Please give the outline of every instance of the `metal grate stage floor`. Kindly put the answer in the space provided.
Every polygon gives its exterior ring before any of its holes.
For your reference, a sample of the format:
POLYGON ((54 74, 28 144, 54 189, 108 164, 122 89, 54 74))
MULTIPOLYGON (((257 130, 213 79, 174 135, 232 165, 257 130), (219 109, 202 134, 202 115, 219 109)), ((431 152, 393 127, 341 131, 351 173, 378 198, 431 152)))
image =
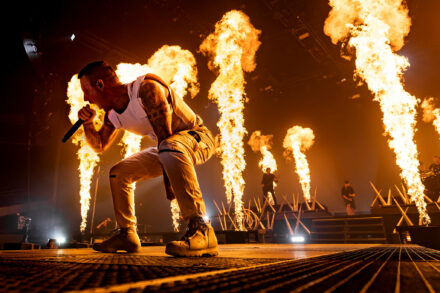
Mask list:
POLYGON ((93 292, 204 292, 213 291, 220 292, 257 291, 274 292, 278 291, 311 292, 440 292, 440 251, 417 246, 375 245, 313 245, 262 244, 254 245, 221 245, 220 256, 213 258, 176 258, 165 256, 163 247, 144 247, 141 254, 105 254, 94 252, 90 249, 43 250, 29 251, 0 251, 0 291, 15 292, 25 291, 30 292, 86 291, 93 292))

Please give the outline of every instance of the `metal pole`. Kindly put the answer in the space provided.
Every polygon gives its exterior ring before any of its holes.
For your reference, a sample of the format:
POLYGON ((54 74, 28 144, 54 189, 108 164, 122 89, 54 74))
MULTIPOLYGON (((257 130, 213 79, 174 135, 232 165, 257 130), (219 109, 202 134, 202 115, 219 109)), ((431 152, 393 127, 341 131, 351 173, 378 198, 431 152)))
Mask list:
POLYGON ((52 219, 51 226, 53 227, 55 224, 56 213, 57 195, 58 185, 59 175, 59 171, 61 152, 61 144, 57 143, 54 172, 53 182, 52 199, 52 219))
POLYGON ((95 211, 97 194, 99 182, 100 168, 100 166, 98 166, 98 168, 96 178, 94 196, 92 209, 92 213, 90 225, 90 242, 92 245, 93 237, 94 223, 95 211))

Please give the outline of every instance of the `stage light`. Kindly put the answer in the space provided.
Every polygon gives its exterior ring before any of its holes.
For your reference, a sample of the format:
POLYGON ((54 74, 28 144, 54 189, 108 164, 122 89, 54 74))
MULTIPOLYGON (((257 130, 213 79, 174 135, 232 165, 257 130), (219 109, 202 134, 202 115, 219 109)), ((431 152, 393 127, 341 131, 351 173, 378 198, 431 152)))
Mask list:
POLYGON ((57 243, 61 245, 61 244, 65 243, 66 239, 64 235, 57 235, 54 237, 52 237, 56 239, 57 243))
POLYGON ((290 237, 290 241, 293 243, 304 243, 305 241, 305 240, 304 236, 299 235, 297 236, 292 236, 290 237))
POLYGON ((74 41, 75 37, 76 37, 75 34, 72 34, 70 38, 71 41, 74 41))
POLYGON ((300 40, 303 40, 309 37, 311 35, 307 32, 304 33, 298 36, 299 41, 300 40))
POLYGON ((23 45, 27 54, 29 58, 30 59, 34 59, 38 57, 39 56, 38 51, 36 44, 36 42, 32 39, 28 38, 24 38, 26 39, 23 39, 23 45))
POLYGON ((206 221, 210 221, 210 219, 209 215, 205 214, 203 217, 204 220, 206 221))

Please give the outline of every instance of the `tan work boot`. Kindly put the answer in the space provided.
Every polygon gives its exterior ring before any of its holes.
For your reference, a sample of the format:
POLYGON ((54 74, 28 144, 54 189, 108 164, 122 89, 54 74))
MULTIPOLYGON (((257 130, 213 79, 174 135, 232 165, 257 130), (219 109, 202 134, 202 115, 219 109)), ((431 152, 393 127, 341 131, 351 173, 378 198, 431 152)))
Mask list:
POLYGON ((181 241, 172 241, 166 245, 166 253, 170 255, 177 256, 185 257, 198 256, 214 256, 218 255, 218 248, 217 239, 215 235, 214 231, 210 224, 205 222, 202 218, 198 217, 190 220, 188 227, 188 230, 184 236, 181 241))
POLYGON ((139 252, 141 245, 140 240, 135 229, 136 228, 121 228, 119 234, 115 235, 112 237, 100 243, 96 243, 93 245, 93 249, 101 252, 110 253, 114 253, 120 250, 124 250, 130 253, 133 252, 139 252))

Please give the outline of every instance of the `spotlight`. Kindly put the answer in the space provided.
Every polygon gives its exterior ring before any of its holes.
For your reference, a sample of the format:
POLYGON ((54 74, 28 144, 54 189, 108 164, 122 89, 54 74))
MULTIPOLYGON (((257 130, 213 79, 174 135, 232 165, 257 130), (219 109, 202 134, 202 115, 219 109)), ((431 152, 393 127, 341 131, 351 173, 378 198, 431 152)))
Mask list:
POLYGON ((304 236, 299 235, 297 236, 292 236, 290 237, 290 241, 293 243, 304 243, 305 241, 305 240, 304 236))
POLYGON ((23 38, 23 45, 27 54, 30 59, 34 59, 38 57, 39 56, 38 51, 36 44, 34 40, 29 38, 25 38, 24 40, 23 38))
POLYGON ((210 219, 209 215, 205 214, 203 217, 203 218, 205 221, 209 221, 210 219))
POLYGON ((71 41, 74 41, 75 37, 76 37, 75 34, 72 34, 70 38, 71 41))
POLYGON ((61 245, 61 244, 65 243, 66 239, 65 236, 61 235, 56 235, 54 238, 56 239, 57 243, 61 245))
POLYGON ((302 40, 307 38, 311 35, 307 32, 304 33, 298 36, 298 39, 301 40, 302 40))

